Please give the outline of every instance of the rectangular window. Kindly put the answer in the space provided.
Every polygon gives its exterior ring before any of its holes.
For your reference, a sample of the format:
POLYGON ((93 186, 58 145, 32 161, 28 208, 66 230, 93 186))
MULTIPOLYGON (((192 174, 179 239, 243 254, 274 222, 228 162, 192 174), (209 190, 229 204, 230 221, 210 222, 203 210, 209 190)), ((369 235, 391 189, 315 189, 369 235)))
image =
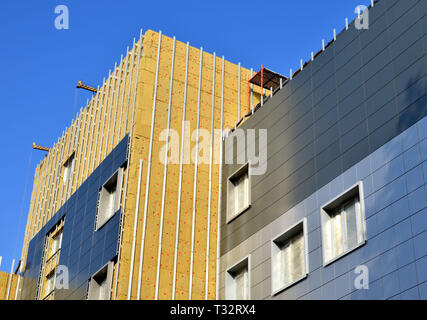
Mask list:
POLYGON ((64 184, 67 183, 72 180, 73 175, 74 171, 75 163, 75 153, 73 153, 64 164, 64 169, 63 180, 64 184))
POLYGON ((104 184, 99 192, 98 207, 96 227, 96 230, 100 228, 118 211, 120 207, 121 195, 121 191, 123 175, 123 168, 121 168, 104 184))
POLYGON ((307 248, 306 225, 305 219, 304 219, 277 237, 272 242, 272 289, 273 295, 306 277, 308 270, 307 248))
POLYGON ((250 300, 250 286, 249 267, 250 269, 249 257, 247 257, 232 267, 227 270, 226 275, 226 300, 250 300))
POLYGON ((62 239, 63 230, 62 229, 57 232, 57 233, 52 239, 52 241, 50 255, 49 257, 51 257, 61 249, 62 239))
POLYGON ((335 260, 356 248, 365 242, 364 214, 363 205, 360 200, 360 194, 361 184, 358 184, 342 194, 321 208, 323 248, 324 260, 325 265, 335 260))
POLYGON ((227 191, 228 196, 227 207, 227 218, 228 222, 229 222, 236 217, 248 209, 250 205, 250 187, 249 164, 246 164, 230 177, 228 178, 227 191))
POLYGON ((88 298, 90 300, 109 300, 111 293, 111 288, 113 272, 113 264, 114 263, 110 262, 106 265, 91 278, 89 283, 88 298))
POLYGON ((44 299, 46 299, 53 293, 55 285, 55 275, 56 273, 54 269, 46 278, 46 294, 44 299))
POLYGON ((37 299, 52 300, 54 299, 55 290, 55 286, 54 286, 56 269, 59 264, 60 253, 61 251, 63 230, 65 221, 65 218, 62 218, 49 232, 46 236, 44 245, 42 261, 39 280, 38 285, 37 299))

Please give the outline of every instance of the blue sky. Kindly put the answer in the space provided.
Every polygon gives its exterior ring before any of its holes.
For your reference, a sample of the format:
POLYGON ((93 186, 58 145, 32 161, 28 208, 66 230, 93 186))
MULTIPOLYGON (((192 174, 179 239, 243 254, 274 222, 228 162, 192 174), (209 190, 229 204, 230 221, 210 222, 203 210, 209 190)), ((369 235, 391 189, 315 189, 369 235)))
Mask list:
POLYGON ((0 256, 4 256, 0 270, 9 271, 12 259, 20 257, 35 167, 44 156, 44 152, 31 150, 32 141, 50 147, 55 142, 80 107, 84 105, 89 93, 81 91, 76 94, 76 81, 81 80, 96 87, 120 59, 141 29, 162 30, 165 35, 174 36, 179 40, 204 49, 248 68, 259 69, 261 64, 286 76, 291 68, 298 69, 300 58, 309 59, 311 51, 317 52, 321 47, 321 40, 330 41, 334 27, 339 32, 344 28, 345 16, 351 21, 355 18, 354 8, 359 4, 369 5, 369 0, 356 0, 242 1, 169 1, 105 0, 43 1, 23 0, 19 1, 5 0, 0 3, 0 93, 1 123, 0 128, 1 150, 0 164, 3 179, 0 195, 0 256), (54 10, 57 5, 65 5, 69 8, 70 30, 58 30, 53 26, 56 16, 54 10), (22 197, 28 180, 26 196, 22 197))

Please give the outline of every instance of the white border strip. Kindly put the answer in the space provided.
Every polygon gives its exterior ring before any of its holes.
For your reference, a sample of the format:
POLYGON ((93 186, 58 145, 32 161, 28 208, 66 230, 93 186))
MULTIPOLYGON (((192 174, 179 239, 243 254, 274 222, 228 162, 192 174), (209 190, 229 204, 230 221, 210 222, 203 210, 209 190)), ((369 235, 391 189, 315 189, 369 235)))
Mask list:
POLYGON ((153 141, 154 131, 155 117, 157 94, 158 79, 159 73, 160 54, 162 33, 163 32, 159 31, 158 49, 157 56, 156 69, 154 89, 153 100, 152 117, 150 139, 150 143, 148 161, 147 175, 146 186, 145 198, 144 209, 144 215, 142 235, 141 243, 140 260, 139 267, 138 284, 138 288, 137 299, 140 300, 141 293, 142 271, 144 256, 145 235, 146 231, 146 221, 148 206, 148 202, 150 179, 151 164, 153 141))
POLYGON ((220 153, 220 157, 219 180, 219 186, 218 205, 217 238, 217 249, 216 284, 216 299, 219 300, 219 279, 220 257, 220 237, 221 215, 221 209, 222 187, 222 176, 223 154, 223 118, 224 96, 224 70, 225 66, 224 61, 224 55, 222 58, 222 72, 221 107, 221 122, 220 153))
POLYGON ((159 291, 160 271, 161 258, 162 244, 163 233, 164 215, 165 208, 166 190, 167 180, 168 158, 169 144, 170 126, 172 103, 173 80, 174 70, 175 53, 176 39, 174 35, 173 40, 172 58, 171 65, 171 72, 170 81, 168 110, 167 129, 166 143, 164 163, 164 172, 163 183, 161 212, 160 221, 159 239, 158 250, 157 268, 156 275, 155 300, 158 300, 159 291))
POLYGON ((194 251, 195 226, 196 214, 196 209, 197 187, 198 162, 199 154, 199 142, 200 120, 200 115, 201 93, 202 74, 203 58, 203 49, 201 46, 200 51, 200 57, 199 76, 198 97, 198 101, 197 105, 198 109, 197 114, 197 136, 196 141, 195 164, 194 178, 193 197, 193 205, 192 224, 191 247, 190 269, 189 292, 189 300, 193 299, 192 298, 192 291, 193 273, 194 251))
POLYGON ((209 278, 209 268, 210 246, 210 236, 211 214, 212 188, 212 176, 213 154, 214 132, 214 118, 215 96, 215 88, 216 58, 216 54, 214 51, 213 58, 213 67, 212 90, 212 99, 211 122, 211 130, 210 151, 209 174, 209 181, 208 204, 208 211, 207 232, 206 255, 206 264, 205 295, 205 300, 208 300, 209 278))
POLYGON ((185 75, 184 94, 184 98, 182 118, 181 144, 180 164, 179 181, 178 196, 177 211, 176 234, 175 246, 174 261, 173 281, 172 294, 172 300, 175 300, 176 290, 176 284, 177 262, 178 255, 179 237, 180 214, 181 210, 181 201, 183 166, 185 132, 186 108, 187 95, 188 75, 189 46, 189 44, 187 41, 186 60, 185 75))

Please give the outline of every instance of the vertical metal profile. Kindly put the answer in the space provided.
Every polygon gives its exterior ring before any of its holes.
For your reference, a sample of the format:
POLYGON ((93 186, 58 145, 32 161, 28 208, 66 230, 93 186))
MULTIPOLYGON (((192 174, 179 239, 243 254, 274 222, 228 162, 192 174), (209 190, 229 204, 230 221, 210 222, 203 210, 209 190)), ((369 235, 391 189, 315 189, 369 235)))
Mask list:
POLYGON ((175 300, 176 290, 176 282, 177 264, 179 241, 179 227, 180 223, 181 201, 182 184, 183 166, 185 131, 186 109, 187 94, 188 76, 189 45, 187 41, 186 56, 185 74, 184 95, 183 107, 182 118, 181 143, 180 159, 179 180, 178 194, 177 213, 176 228, 175 241, 174 264, 173 274, 172 295, 172 300, 175 300))
POLYGON ((22 276, 21 277, 22 267, 22 263, 19 267, 19 270, 17 286, 16 287, 14 300, 16 301, 18 300, 18 296, 20 289, 21 280, 22 276))
MULTIPOLYGON (((94 152, 91 165, 91 171, 95 170, 95 166, 97 159, 97 155, 98 143, 100 139, 100 126, 102 115, 104 111, 103 104, 104 103, 105 87, 106 83, 104 77, 103 81, 102 90, 101 100, 100 98, 99 106, 98 110, 99 110, 97 119, 96 124, 96 137, 94 143, 94 152)), ((100 94, 98 90, 98 93, 100 96, 101 92, 100 94)))
MULTIPOLYGON (((21 256, 23 260, 23 263, 26 259, 26 252, 27 244, 29 237, 29 229, 31 224, 32 226, 32 222, 34 214, 34 202, 36 195, 38 187, 37 186, 38 184, 39 166, 36 166, 34 177, 34 183, 32 193, 30 200, 30 204, 28 214, 27 222, 25 230, 23 244, 21 252, 21 256)), ((0 255, 0 268, 1 266, 1 257, 0 255)))
POLYGON ((109 75, 107 83, 107 90, 104 97, 103 102, 104 107, 103 110, 103 119, 102 121, 100 142, 98 152, 97 166, 100 162, 101 164, 101 159, 103 159, 102 152, 102 148, 104 136, 105 122, 107 114, 108 102, 110 88, 111 76, 111 70, 109 70, 109 75))
POLYGON ((238 120, 242 119, 241 118, 241 65, 239 61, 238 66, 238 120))
POLYGON ((111 92, 110 96, 108 117, 105 144, 104 153, 104 157, 106 157, 108 153, 108 144, 110 136, 110 131, 113 106, 114 100, 113 101, 114 95, 114 91, 117 84, 117 76, 114 75, 117 73, 117 63, 115 63, 114 67, 114 71, 112 77, 114 81, 111 87, 111 92))
MULTIPOLYGON (((120 235, 118 247, 118 255, 116 273, 116 278, 114 286, 114 300, 116 299, 117 293, 117 287, 120 268, 121 248, 122 241, 123 235, 123 216, 125 215, 127 195, 127 191, 129 174, 130 163, 131 157, 131 150, 133 139, 132 140, 133 134, 133 127, 135 110, 136 98, 136 94, 137 88, 135 85, 134 93, 131 124, 130 132, 129 137, 129 143, 127 152, 128 166, 126 172, 124 187, 123 208, 123 213, 121 218, 120 231, 120 235)), ((136 83, 137 83, 139 71, 140 60, 141 54, 143 47, 142 42, 143 44, 143 39, 142 28, 140 31, 140 36, 139 40, 137 60, 136 75, 136 83)), ((133 279, 133 267, 130 275, 130 279, 133 279)), ((132 254, 134 257, 134 249, 132 254)), ((142 173, 142 166, 141 168, 141 175, 142 173)), ((135 46, 134 50, 137 48, 135 46)), ((138 206, 139 208, 139 201, 138 206)))
POLYGON ((66 140, 67 131, 67 127, 63 132, 63 134, 61 140, 61 149, 57 168, 56 179, 54 190, 54 194, 52 206, 53 206, 52 212, 55 213, 56 211, 57 200, 57 196, 59 191, 59 185, 60 181, 63 162, 64 152, 66 140))
POLYGON ((220 241, 221 211, 222 203, 221 205, 222 195, 222 176, 223 154, 223 118, 224 96, 224 70, 225 66, 224 61, 224 55, 222 58, 222 77, 221 100, 221 123, 220 130, 221 128, 220 147, 220 155, 219 178, 219 184, 218 193, 219 191, 218 200, 217 235, 217 252, 216 275, 216 299, 219 300, 219 278, 220 256, 220 241))
MULTIPOLYGON (((253 87, 254 89, 252 82, 250 85, 250 108, 253 112, 254 105, 253 104, 253 87)), ((253 69, 251 67, 250 73, 252 79, 253 76, 253 69)))
POLYGON ((76 189, 79 187, 82 180, 83 171, 83 167, 85 162, 86 153, 86 149, 88 141, 88 134, 87 136, 88 124, 89 109, 88 105, 85 109, 83 126, 82 135, 80 146, 80 156, 78 162, 78 167, 76 171, 76 189))
POLYGON ((145 198, 144 209, 144 215, 142 235, 141 243, 140 260, 139 264, 138 287, 137 299, 139 300, 141 295, 141 290, 142 272, 143 262, 146 226, 146 221, 148 206, 148 202, 150 179, 151 163, 153 143, 154 131, 155 117, 157 94, 159 68, 161 43, 162 34, 159 30, 158 48, 157 55, 156 68, 154 90, 153 98, 152 119, 151 124, 150 143, 148 161, 147 175, 146 186, 145 198))
POLYGON ((128 289, 128 294, 127 299, 130 300, 131 298, 132 285, 133 275, 134 261, 136 242, 136 237, 138 221, 139 205, 140 199, 141 179, 142 175, 143 163, 142 159, 140 159, 139 166, 138 180, 136 201, 135 210, 134 227, 132 241, 132 253, 131 258, 130 271, 128 289))
MULTIPOLYGON (((77 149, 76 151, 77 146, 81 119, 81 109, 80 109, 76 116, 76 119, 74 128, 73 132, 72 141, 70 142, 70 146, 71 148, 70 153, 74 153, 76 158, 77 156, 77 149)), ((70 184, 73 182, 68 180, 67 181, 65 189, 65 193, 63 195, 63 202, 64 204, 67 200, 69 195, 70 184)))
POLYGON ((196 213, 197 183, 198 168, 199 146, 200 117, 201 92, 202 75, 203 53, 203 49, 201 46, 200 51, 200 55, 199 78, 198 90, 197 117, 197 136, 196 141, 195 164, 194 176, 193 199, 192 225, 191 242, 191 249, 190 256, 191 254, 190 263, 190 270, 189 291, 189 300, 193 299, 192 298, 192 291, 193 273, 194 251, 195 224, 196 213))
MULTIPOLYGON (((99 105, 99 94, 96 94, 95 100, 96 98, 95 107, 93 113, 91 129, 90 137, 89 142, 90 140, 89 152, 87 164, 86 169, 85 176, 88 177, 89 169, 91 164, 91 160, 96 156, 92 154, 92 147, 95 143, 94 139, 95 129, 95 124, 97 116, 98 115, 100 110, 99 105)), ((97 93, 99 90, 99 85, 97 88, 97 93)))
POLYGON ((61 160, 61 151, 64 132, 63 130, 62 135, 59 139, 58 138, 56 149, 56 160, 52 171, 51 190, 49 197, 49 200, 47 205, 48 211, 48 217, 49 219, 51 215, 54 211, 53 210, 53 203, 55 195, 56 189, 56 185, 58 170, 58 165, 60 164, 61 160))
MULTIPOLYGON (((130 99, 132 84, 133 71, 135 63, 136 56, 135 49, 135 40, 134 38, 134 43, 132 64, 130 72, 129 80, 127 105, 126 110, 126 114, 124 126, 124 131, 126 134, 127 128, 128 117, 129 111, 130 99)), ((135 86, 136 88, 137 84, 135 81, 135 86)))
POLYGON ((49 154, 41 161, 42 166, 43 164, 43 169, 40 176, 39 180, 40 186, 39 190, 39 194, 37 198, 37 202, 35 211, 34 216, 34 221, 31 234, 31 238, 35 234, 41 214, 41 207, 42 201, 44 194, 44 190, 45 184, 44 182, 48 169, 50 157, 49 154))
POLYGON ((116 87, 116 92, 115 105, 114 110, 115 108, 114 116, 112 132, 111 142, 110 149, 110 153, 113 148, 114 142, 115 133, 116 125, 117 114, 118 108, 118 104, 120 88, 122 80, 122 74, 123 72, 122 67, 124 62, 123 59, 123 53, 121 56, 121 60, 119 66, 119 75, 116 87))
POLYGON ((53 159, 53 149, 49 152, 48 157, 48 164, 46 168, 46 171, 45 180, 43 184, 43 193, 40 204, 40 211, 38 212, 41 212, 38 219, 36 230, 39 230, 40 225, 44 218, 45 212, 44 207, 45 209, 45 199, 47 195, 48 184, 48 180, 50 175, 50 173, 49 173, 53 159))
POLYGON ((12 264, 10 274, 9 276, 7 289, 6 298, 5 300, 9 300, 11 284, 12 284, 12 277, 14 268, 15 260, 14 258, 12 261, 12 264))
MULTIPOLYGON (((67 144, 65 153, 65 157, 68 157, 69 155, 70 150, 72 147, 72 141, 74 137, 74 133, 76 126, 78 113, 77 112, 75 119, 72 120, 68 134, 67 139, 67 144)), ((59 198, 59 206, 60 208, 63 204, 63 202, 67 189, 66 191, 67 186, 62 181, 61 186, 61 192, 59 198)))
MULTIPOLYGON (((82 111, 83 113, 82 107, 80 110, 80 114, 78 118, 78 126, 77 135, 75 136, 74 145, 75 154, 75 158, 76 160, 78 156, 79 157, 78 153, 79 141, 81 133, 82 128, 82 120, 83 116, 82 111)), ((76 179, 76 175, 75 173, 77 169, 75 164, 74 169, 72 173, 71 178, 69 182, 69 185, 67 194, 66 199, 68 199, 72 193, 74 186, 74 180, 76 179)))
POLYGON ((171 67, 170 86, 169 93, 168 112, 167 125, 167 130, 166 147, 164 161, 164 172, 162 192, 162 199, 160 221, 159 239, 158 248, 158 255, 157 264, 156 279, 155 296, 155 300, 158 300, 159 289, 161 257, 162 247, 163 230, 164 218, 165 205, 166 193, 167 177, 168 161, 169 137, 170 133, 170 126, 171 116, 172 102, 173 82, 175 53, 176 39, 174 35, 173 40, 172 56, 171 67))
MULTIPOLYGON (((125 64, 125 69, 121 96, 119 121, 118 126, 118 130, 117 143, 119 143, 121 135, 121 126, 123 109, 124 97, 125 93, 126 81, 128 74, 129 56, 130 56, 129 51, 129 47, 127 47, 127 50, 125 64)), ((141 43, 142 46, 142 39, 140 39, 141 43)))
POLYGON ((50 167, 49 172, 49 176, 46 182, 47 185, 45 199, 44 197, 43 212, 43 218, 41 222, 40 228, 43 226, 46 220, 49 215, 50 211, 49 205, 51 197, 51 193, 54 168, 57 163, 57 153, 59 138, 58 139, 56 143, 55 143, 53 148, 52 149, 52 154, 53 160, 50 167))
POLYGON ((208 209, 207 234, 206 251, 206 264, 205 295, 205 300, 208 300, 209 278, 209 269, 210 247, 210 236, 211 214, 212 188, 212 177, 213 155, 214 133, 214 122, 215 92, 216 58, 215 52, 213 55, 213 63, 212 98, 211 123, 211 130, 210 151, 209 174, 208 209))
POLYGON ((34 235, 38 227, 39 221, 42 215, 41 208, 44 196, 45 186, 45 178, 47 174, 49 165, 50 163, 50 155, 48 152, 48 155, 40 162, 43 163, 43 169, 42 173, 40 177, 40 187, 38 199, 35 214, 31 237, 34 235))

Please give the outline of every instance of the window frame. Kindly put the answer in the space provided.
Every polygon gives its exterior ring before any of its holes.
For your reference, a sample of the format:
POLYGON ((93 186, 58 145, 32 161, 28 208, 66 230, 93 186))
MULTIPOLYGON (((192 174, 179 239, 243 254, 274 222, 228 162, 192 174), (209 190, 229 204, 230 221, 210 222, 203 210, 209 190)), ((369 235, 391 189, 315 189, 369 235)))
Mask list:
POLYGON ((236 283, 235 276, 232 274, 235 273, 242 269, 246 264, 248 277, 247 280, 248 289, 247 287, 247 300, 251 300, 251 256, 247 255, 234 264, 230 267, 226 269, 225 274, 225 300, 236 300, 236 289, 235 287, 236 283))
POLYGON ((100 283, 96 279, 101 273, 105 273, 105 283, 105 287, 107 292, 103 293, 109 298, 102 300, 110 300, 112 292, 113 277, 114 269, 114 265, 113 261, 109 261, 91 276, 88 282, 87 300, 101 300, 96 297, 100 294, 99 290, 101 287, 100 283))
POLYGON ((309 273, 309 266, 308 243, 308 239, 307 218, 305 217, 294 224, 285 230, 276 235, 270 242, 271 252, 271 296, 275 296, 294 285, 307 278, 309 273), (296 230, 302 228, 303 239, 304 259, 304 269, 302 275, 289 283, 285 283, 281 286, 276 289, 274 287, 275 278, 274 275, 274 258, 276 254, 283 250, 279 247, 278 243, 282 244, 289 240, 299 231, 296 230))
MULTIPOLYGON (((360 181, 351 186, 320 207, 320 224, 321 230, 322 252, 322 258, 323 268, 331 264, 357 249, 364 245, 367 241, 366 230, 366 222, 363 187, 363 182, 360 181), (357 196, 359 197, 358 205, 355 206, 359 208, 359 214, 356 210, 356 217, 358 214, 360 219, 356 219, 357 237, 361 236, 361 241, 356 244, 355 246, 348 248, 341 253, 327 260, 326 259, 326 233, 327 231, 325 226, 328 218, 331 216, 331 211, 338 210, 342 213, 344 206, 357 196)), ((346 236, 343 231, 343 236, 346 236)))
MULTIPOLYGON (((227 224, 235 219, 248 210, 251 206, 251 183, 250 166, 250 162, 248 161, 232 173, 227 179, 227 195, 226 218, 226 222, 227 224), (233 182, 241 177, 241 176, 247 173, 248 177, 247 196, 247 204, 243 207, 236 211, 235 204, 233 204, 233 212, 231 212, 230 196, 231 190, 231 185, 234 185, 233 182)), ((232 201, 235 202, 237 198, 233 197, 232 201)))
POLYGON ((77 152, 73 151, 66 160, 63 164, 63 170, 64 168, 63 174, 62 181, 63 179, 63 184, 71 183, 69 182, 72 181, 74 175, 74 171, 76 163, 76 153, 77 152), (70 166, 66 165, 71 162, 72 165, 70 166), (70 169, 72 169, 72 173, 71 171, 70 169))
POLYGON ((120 205, 122 198, 122 188, 124 172, 124 168, 122 166, 117 170, 106 180, 98 191, 97 208, 95 223, 95 231, 100 230, 107 222, 113 218, 116 212, 120 209, 120 205), (99 221, 100 216, 101 202, 102 193, 104 189, 106 184, 107 184, 113 179, 116 174, 117 176, 116 181, 116 185, 117 199, 114 199, 113 205, 115 205, 113 212, 110 216, 105 218, 101 221, 99 221))

